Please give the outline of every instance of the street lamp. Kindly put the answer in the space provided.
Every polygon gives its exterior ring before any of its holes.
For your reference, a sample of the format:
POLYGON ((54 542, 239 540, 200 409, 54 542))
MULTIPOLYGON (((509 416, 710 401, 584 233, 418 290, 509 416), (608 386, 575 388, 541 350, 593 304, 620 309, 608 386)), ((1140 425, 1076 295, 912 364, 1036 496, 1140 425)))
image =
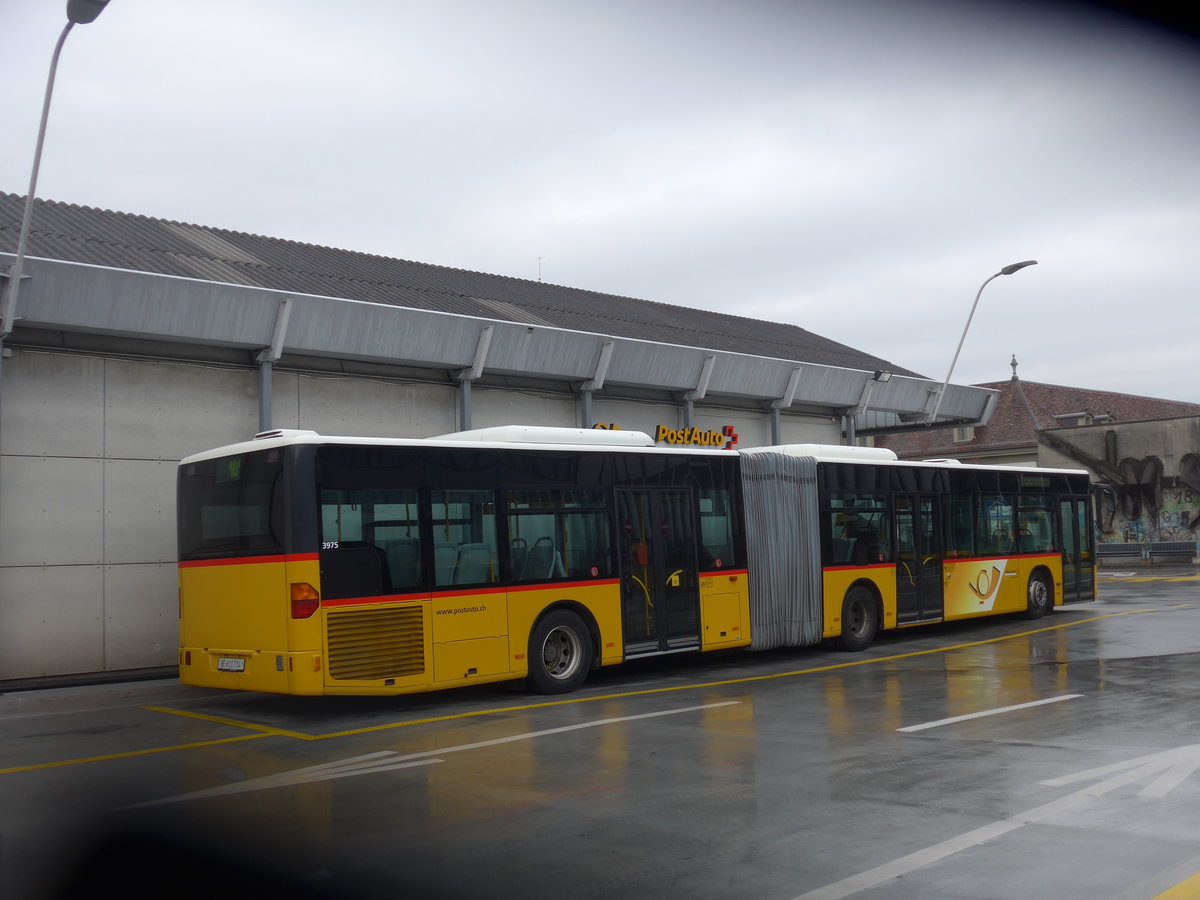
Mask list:
POLYGON ((110 0, 67 0, 67 22, 58 39, 53 54, 47 82, 28 191, 18 238, 18 244, 15 259, 10 271, 3 304, 0 308, 0 357, 2 357, 3 342, 12 331, 34 201, 37 180, 57 66, 65 40, 75 24, 86 24, 94 22, 110 0))
POLYGON ((930 425, 934 423, 940 408, 953 371, 974 314, 984 288, 992 280, 1002 275, 1010 275, 1026 267, 1038 264, 1036 260, 1027 260, 1005 266, 984 281, 977 293, 961 337, 955 352, 945 380, 939 391, 938 397, 932 413, 927 416, 925 424, 930 425))
MULTIPOLYGON (((110 0, 68 0, 66 12, 68 21, 57 41, 53 54, 47 81, 28 190, 18 237, 18 244, 15 258, 8 275, 7 290, 0 286, 0 407, 2 404, 4 343, 12 331, 29 233, 37 180, 56 71, 60 55, 68 34, 75 24, 88 24, 94 21, 110 0)), ((4 418, 0 408, 0 421, 4 418)))

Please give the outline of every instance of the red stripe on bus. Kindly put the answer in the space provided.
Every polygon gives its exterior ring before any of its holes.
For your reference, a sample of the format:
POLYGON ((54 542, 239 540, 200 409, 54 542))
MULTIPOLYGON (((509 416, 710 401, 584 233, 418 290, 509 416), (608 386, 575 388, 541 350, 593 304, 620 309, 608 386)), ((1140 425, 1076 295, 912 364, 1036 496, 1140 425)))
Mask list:
MULTIPOLYGON (((998 560, 1005 560, 1020 559, 1024 560, 1037 559, 1058 559, 1062 555, 1056 551, 1047 553, 1015 553, 1011 554, 980 557, 942 558, 942 565, 967 565, 992 562, 998 560)), ((895 568, 898 563, 890 562, 869 564, 825 566, 822 570, 827 572, 840 571, 848 571, 887 568, 895 568)))
POLYGON ((744 568, 732 568, 728 569, 722 569, 706 570, 699 572, 699 577, 716 577, 724 575, 748 575, 748 569, 744 568))
POLYGON ((1061 552, 1054 551, 1050 552, 1036 552, 1001 554, 994 554, 989 556, 975 557, 948 557, 944 559, 944 564, 965 564, 981 562, 988 562, 999 560, 1022 559, 1026 560, 1043 558, 1048 559, 1058 559, 1062 556, 1061 552))
POLYGON ((875 569, 895 569, 896 563, 881 563, 850 565, 826 566, 822 570, 826 572, 843 571, 874 570, 875 569))
POLYGON ((550 589, 567 589, 577 587, 585 587, 599 585, 606 585, 610 586, 619 584, 619 579, 605 578, 597 578, 596 580, 584 581, 556 582, 550 582, 511 586, 507 588, 507 592, 520 592, 550 589))
POLYGON ((179 561, 179 568, 242 565, 296 562, 317 562, 320 554, 314 553, 301 554, 237 557, 179 561))

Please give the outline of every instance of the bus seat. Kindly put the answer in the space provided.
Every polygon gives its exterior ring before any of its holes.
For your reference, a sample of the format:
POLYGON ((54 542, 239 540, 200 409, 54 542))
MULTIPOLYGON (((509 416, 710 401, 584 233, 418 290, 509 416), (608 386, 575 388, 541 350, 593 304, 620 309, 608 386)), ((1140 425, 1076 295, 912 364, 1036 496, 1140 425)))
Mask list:
POLYGON ((438 540, 435 544, 435 562, 436 584, 443 585, 452 583, 458 554, 457 543, 438 540))
POLYGON ((524 569, 528 556, 528 546, 527 541, 523 538, 518 537, 511 540, 510 555, 511 569, 514 577, 520 577, 524 569))
POLYGON ((831 562, 836 563, 845 563, 850 561, 853 547, 855 542, 853 539, 841 537, 833 537, 832 556, 831 562))
POLYGON ((1011 534, 1005 530, 996 530, 992 536, 992 549, 994 553, 1001 555, 1010 555, 1013 551, 1013 543, 1011 534))
POLYGON ((493 581, 493 553, 487 545, 480 543, 462 544, 458 549, 453 584, 472 584, 487 583, 493 581))
POLYGON ((416 587, 420 585, 420 546, 417 538, 403 538, 395 540, 380 542, 386 553, 388 568, 391 575, 393 589, 416 587))
POLYGON ((528 554, 521 576, 522 580, 538 580, 556 577, 563 577, 564 573, 561 558, 551 537, 542 537, 537 539, 528 554))

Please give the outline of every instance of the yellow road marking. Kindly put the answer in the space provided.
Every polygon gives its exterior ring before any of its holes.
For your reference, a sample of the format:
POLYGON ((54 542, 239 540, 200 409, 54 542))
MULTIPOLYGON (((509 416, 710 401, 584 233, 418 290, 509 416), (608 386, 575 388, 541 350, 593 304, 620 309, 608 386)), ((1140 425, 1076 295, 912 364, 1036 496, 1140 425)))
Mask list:
POLYGON ((313 736, 308 734, 225 717, 191 711, 159 706, 144 706, 145 710, 186 717, 263 732, 263 736, 283 736, 303 740, 312 740, 313 736))
POLYGON ((1150 900, 1197 900, 1200 896, 1200 873, 1198 873, 1157 895, 1150 900))
POLYGON ((202 748, 236 742, 259 739, 270 735, 264 732, 191 743, 159 747, 155 747, 96 756, 25 765, 0 769, 0 775, 115 760, 165 752, 202 748))
POLYGON ((790 671, 707 682, 636 690, 511 706, 466 711, 321 734, 310 734, 291 731, 234 719, 159 706, 141 707, 146 710, 210 721, 215 723, 254 730, 254 734, 189 744, 121 752, 100 756, 0 769, 0 775, 12 773, 128 758, 155 753, 217 745, 235 741, 277 736, 309 741, 346 737, 433 723, 594 702, 719 687, 815 674, 966 649, 1063 629, 1116 617, 1146 613, 1154 610, 1143 609, 1111 613, 997 637, 887 656, 863 659, 790 671))

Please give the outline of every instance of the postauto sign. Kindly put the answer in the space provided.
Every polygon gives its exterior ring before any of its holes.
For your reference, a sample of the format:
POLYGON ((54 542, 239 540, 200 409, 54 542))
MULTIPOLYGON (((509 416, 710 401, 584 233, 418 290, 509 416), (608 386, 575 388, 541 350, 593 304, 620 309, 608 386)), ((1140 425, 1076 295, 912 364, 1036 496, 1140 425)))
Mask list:
MULTIPOLYGON (((738 442, 739 437, 732 425, 724 425, 720 431, 696 427, 675 428, 660 423, 655 429, 654 438, 655 442, 670 445, 733 449, 738 442)), ((614 422, 607 424, 595 424, 593 428, 603 430, 621 430, 614 422)))

